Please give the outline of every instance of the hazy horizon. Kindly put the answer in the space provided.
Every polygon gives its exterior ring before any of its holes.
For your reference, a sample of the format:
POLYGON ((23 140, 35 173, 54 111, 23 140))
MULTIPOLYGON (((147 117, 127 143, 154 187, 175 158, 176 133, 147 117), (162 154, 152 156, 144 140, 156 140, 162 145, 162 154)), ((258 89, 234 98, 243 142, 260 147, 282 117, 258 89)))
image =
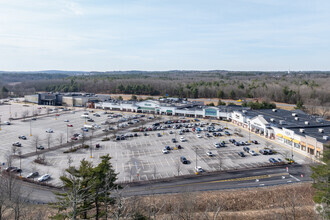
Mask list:
POLYGON ((28 0, 23 3, 18 0, 3 0, 0 4, 0 51, 0 70, 9 71, 29 71, 52 70, 75 71, 128 71, 132 70, 151 71, 189 70, 270 71, 326 71, 330 69, 328 58, 330 54, 330 16, 328 12, 330 1, 322 0, 311 1, 305 0, 286 1, 282 0, 248 0, 226 1, 207 0, 202 2, 194 0, 173 1, 149 0, 102 1, 82 0, 28 0))

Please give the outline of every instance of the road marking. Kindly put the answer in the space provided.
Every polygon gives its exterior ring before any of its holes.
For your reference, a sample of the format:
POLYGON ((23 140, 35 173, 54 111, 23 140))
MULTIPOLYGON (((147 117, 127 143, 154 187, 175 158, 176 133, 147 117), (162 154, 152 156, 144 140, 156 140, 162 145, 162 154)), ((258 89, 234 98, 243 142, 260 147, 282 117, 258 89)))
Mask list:
POLYGON ((292 175, 289 176, 297 181, 299 181, 301 180, 297 178, 292 175))

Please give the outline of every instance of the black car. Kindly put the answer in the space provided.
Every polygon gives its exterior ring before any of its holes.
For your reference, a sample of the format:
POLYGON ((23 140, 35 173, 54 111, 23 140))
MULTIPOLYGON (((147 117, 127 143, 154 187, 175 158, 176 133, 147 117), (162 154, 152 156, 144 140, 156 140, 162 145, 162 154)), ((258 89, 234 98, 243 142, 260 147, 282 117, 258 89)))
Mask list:
POLYGON ((245 152, 249 152, 250 148, 248 147, 243 147, 243 149, 245 152))
POLYGON ((161 134, 159 133, 157 133, 157 137, 161 137, 161 134))
POLYGON ((181 145, 177 145, 175 146, 179 149, 182 149, 182 146, 181 145))
POLYGON ((267 155, 268 153, 268 151, 264 149, 260 149, 259 152, 260 153, 264 155, 267 155))
POLYGON ((177 142, 175 138, 172 138, 172 143, 176 143, 177 142))
POLYGON ((94 122, 94 120, 93 119, 89 119, 86 121, 90 122, 94 122))
POLYGON ((170 146, 165 146, 166 151, 167 150, 171 150, 170 146))
POLYGON ((237 154, 241 157, 245 157, 245 156, 244 152, 240 152, 237 154))
POLYGON ((266 151, 268 155, 271 155, 275 153, 270 149, 265 149, 265 151, 266 151))
POLYGON ((183 156, 182 157, 181 155, 180 160, 183 164, 188 164, 188 160, 183 156))

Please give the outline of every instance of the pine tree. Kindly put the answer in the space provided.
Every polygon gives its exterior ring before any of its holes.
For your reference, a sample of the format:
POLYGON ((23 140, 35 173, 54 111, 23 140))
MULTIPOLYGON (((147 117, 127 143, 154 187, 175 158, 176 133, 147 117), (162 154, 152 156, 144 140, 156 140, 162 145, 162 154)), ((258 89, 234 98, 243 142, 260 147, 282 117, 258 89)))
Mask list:
POLYGON ((314 201, 319 204, 320 204, 318 212, 325 217, 323 218, 330 219, 330 189, 329 185, 330 177, 330 145, 324 145, 324 149, 322 159, 323 164, 320 164, 311 168, 313 172, 311 176, 314 180, 313 186, 316 190, 314 197, 314 201))

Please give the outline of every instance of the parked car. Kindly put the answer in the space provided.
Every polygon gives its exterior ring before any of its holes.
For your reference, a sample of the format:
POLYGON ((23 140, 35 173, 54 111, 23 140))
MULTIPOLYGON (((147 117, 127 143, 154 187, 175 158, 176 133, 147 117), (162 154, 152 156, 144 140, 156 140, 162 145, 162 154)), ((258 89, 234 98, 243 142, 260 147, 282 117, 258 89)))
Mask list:
POLYGON ((268 153, 269 152, 264 149, 260 149, 259 152, 260 154, 267 155, 268 153))
POLYGON ((218 143, 214 143, 214 145, 216 148, 220 148, 220 144, 218 143))
POLYGON ((8 121, 4 121, 4 124, 6 125, 10 125, 12 124, 8 121))
POLYGON ((90 118, 91 119, 86 120, 89 122, 94 122, 94 120, 90 118))
POLYGON ((199 173, 204 171, 201 166, 197 166, 196 168, 195 166, 195 171, 199 173))
POLYGON ((65 120, 63 121, 65 122, 69 122, 69 120, 67 119, 65 120))
POLYGON ((37 172, 33 172, 29 174, 25 177, 29 178, 33 178, 39 176, 39 173, 37 172))
POLYGON ((161 137, 161 134, 159 133, 157 133, 157 137, 161 137))
POLYGON ((45 148, 41 145, 36 147, 36 148, 40 150, 44 150, 45 148))
POLYGON ((181 149, 182 149, 182 146, 180 145, 176 145, 176 148, 181 149))
POLYGON ((165 149, 170 150, 171 150, 170 146, 165 146, 165 149))
POLYGON ((174 138, 172 138, 172 143, 176 143, 178 141, 174 138))
POLYGON ((69 127, 73 127, 73 125, 71 124, 66 125, 69 127))
POLYGON ((183 164, 188 164, 188 160, 183 156, 182 157, 181 155, 180 160, 183 164))
POLYGON ((169 152, 166 148, 162 150, 163 155, 164 154, 168 154, 169 152))
POLYGON ((26 136, 19 136, 18 138, 23 140, 27 140, 26 136))
POLYGON ((183 142, 187 141, 186 140, 184 137, 180 137, 180 141, 183 142))
POLYGON ((71 140, 78 140, 78 138, 73 136, 72 138, 71 136, 71 140))
POLYGON ((22 146, 20 142, 15 142, 11 145, 18 147, 21 147, 22 146))
POLYGON ((273 158, 269 158, 269 161, 272 163, 277 163, 278 161, 273 158))
POLYGON ((238 152, 238 155, 241 157, 245 157, 245 156, 244 152, 238 152))
POLYGON ((38 182, 42 182, 46 181, 50 179, 50 175, 49 174, 46 174, 42 175, 42 176, 38 178, 38 182))
POLYGON ((208 155, 206 156, 212 157, 215 155, 210 151, 206 153, 208 155))
POLYGON ((249 152, 250 150, 250 148, 248 147, 243 147, 243 149, 245 152, 249 152))
POLYGON ((257 156, 257 153, 253 150, 249 150, 249 153, 253 156, 257 156))
POLYGON ((252 140, 251 142, 255 144, 259 144, 257 140, 252 140))
POLYGON ((270 149, 264 149, 264 151, 266 151, 268 155, 272 155, 274 152, 270 149))
POLYGON ((203 137, 199 134, 195 135, 198 137, 196 138, 201 138, 203 137))
POLYGON ((45 131, 48 133, 53 133, 53 130, 50 128, 45 131))

